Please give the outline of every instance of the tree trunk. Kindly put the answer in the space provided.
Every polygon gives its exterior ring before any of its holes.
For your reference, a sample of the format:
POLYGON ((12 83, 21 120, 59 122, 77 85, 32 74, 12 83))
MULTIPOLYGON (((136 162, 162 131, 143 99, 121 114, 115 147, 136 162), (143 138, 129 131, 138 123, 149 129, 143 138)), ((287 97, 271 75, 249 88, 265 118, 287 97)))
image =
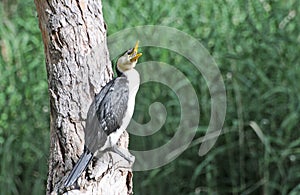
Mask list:
MULTIPOLYGON (((49 169, 47 184, 47 194, 57 194, 58 190, 66 177, 79 158, 84 149, 84 134, 85 122, 89 107, 95 96, 100 90, 111 78, 113 74, 106 41, 106 27, 102 13, 101 0, 35 0, 37 10, 39 19, 39 24, 44 44, 49 89, 51 113, 50 136, 50 146, 49 169)), ((116 163, 115 159, 117 154, 109 153, 95 160, 89 165, 88 170, 84 172, 78 182, 80 189, 74 189, 67 194, 130 194, 132 190, 132 175, 131 168, 122 162, 116 163)), ((128 135, 125 131, 124 135, 120 141, 120 145, 127 147, 128 143, 128 135)))

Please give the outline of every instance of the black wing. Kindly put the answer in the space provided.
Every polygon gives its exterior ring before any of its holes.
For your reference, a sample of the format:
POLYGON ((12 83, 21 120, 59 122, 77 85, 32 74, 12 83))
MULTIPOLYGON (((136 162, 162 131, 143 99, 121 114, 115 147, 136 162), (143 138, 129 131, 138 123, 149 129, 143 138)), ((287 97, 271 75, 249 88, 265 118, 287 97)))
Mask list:
POLYGON ((127 110, 127 106, 129 93, 128 82, 125 77, 118 77, 108 83, 100 92, 96 97, 96 113, 101 127, 104 132, 108 135, 113 132, 117 129, 122 125, 122 121, 124 117, 127 110))

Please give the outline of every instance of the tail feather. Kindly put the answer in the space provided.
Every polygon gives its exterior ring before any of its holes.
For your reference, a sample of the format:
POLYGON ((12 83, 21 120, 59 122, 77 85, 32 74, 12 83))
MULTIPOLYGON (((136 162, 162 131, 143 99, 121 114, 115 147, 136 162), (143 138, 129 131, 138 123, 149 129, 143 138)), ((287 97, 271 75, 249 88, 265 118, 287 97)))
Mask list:
POLYGON ((93 154, 87 149, 85 149, 84 153, 83 153, 78 161, 70 173, 64 184, 66 188, 74 184, 76 180, 80 177, 82 173, 87 167, 93 156, 93 154))

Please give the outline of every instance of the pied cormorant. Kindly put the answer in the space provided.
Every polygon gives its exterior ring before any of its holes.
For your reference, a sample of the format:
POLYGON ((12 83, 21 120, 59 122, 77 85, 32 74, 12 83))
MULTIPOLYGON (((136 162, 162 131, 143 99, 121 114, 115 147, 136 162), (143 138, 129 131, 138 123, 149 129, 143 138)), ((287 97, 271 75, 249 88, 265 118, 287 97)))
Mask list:
POLYGON ((87 167, 94 155, 100 156, 107 151, 112 151, 118 154, 128 161, 131 165, 135 158, 130 154, 128 150, 117 146, 117 143, 120 137, 127 127, 133 114, 135 102, 135 97, 139 87, 140 82, 139 73, 133 68, 136 66, 138 59, 143 53, 138 53, 138 41, 133 48, 129 49, 122 55, 118 59, 116 67, 117 77, 106 84, 96 96, 88 112, 85 130, 85 144, 84 151, 80 158, 72 170, 64 183, 64 187, 68 187, 73 185, 87 167))

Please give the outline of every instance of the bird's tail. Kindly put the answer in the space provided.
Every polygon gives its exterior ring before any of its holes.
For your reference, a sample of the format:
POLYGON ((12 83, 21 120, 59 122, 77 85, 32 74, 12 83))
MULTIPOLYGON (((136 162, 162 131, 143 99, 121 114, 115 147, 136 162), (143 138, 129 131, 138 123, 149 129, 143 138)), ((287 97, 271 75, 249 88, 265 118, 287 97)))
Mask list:
POLYGON ((87 167, 93 156, 93 155, 86 147, 83 153, 78 161, 70 173, 64 184, 65 187, 68 187, 74 184, 77 179, 79 178, 82 173, 87 167))

